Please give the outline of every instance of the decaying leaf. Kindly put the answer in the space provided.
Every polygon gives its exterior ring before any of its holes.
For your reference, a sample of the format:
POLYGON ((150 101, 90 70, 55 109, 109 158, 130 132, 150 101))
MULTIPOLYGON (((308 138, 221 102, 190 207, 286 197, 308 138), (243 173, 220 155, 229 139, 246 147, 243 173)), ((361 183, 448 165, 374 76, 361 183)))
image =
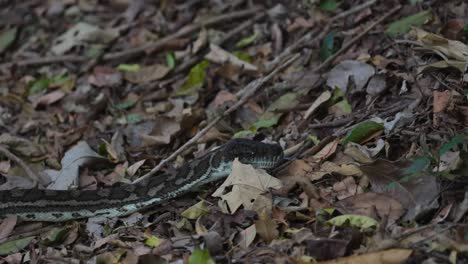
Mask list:
POLYGON ((63 34, 61 36, 54 40, 54 44, 51 48, 52 52, 57 55, 62 55, 68 51, 72 48, 76 46, 84 44, 85 42, 104 43, 108 43, 119 35, 118 31, 109 29, 104 30, 92 25, 84 22, 80 22, 69 29, 63 34))
POLYGON ((376 252, 359 255, 355 255, 347 257, 341 258, 331 261, 323 261, 319 264, 352 264, 371 263, 382 264, 386 263, 399 264, 403 264, 409 258, 413 251, 408 249, 391 249, 389 250, 376 252))
POLYGON ((25 248, 34 238, 34 236, 29 236, 31 237, 27 237, 18 239, 0 244, 0 255, 3 256, 15 253, 25 248))
POLYGON ((383 131, 384 127, 382 124, 372 121, 367 121, 360 123, 353 128, 347 135, 343 140, 343 144, 347 144, 348 142, 363 143, 373 137, 378 133, 382 131, 383 131))
POLYGON ((356 86, 356 90, 359 91, 363 90, 369 78, 375 74, 375 70, 372 66, 362 62, 349 60, 345 60, 333 68, 329 73, 327 81, 327 85, 333 89, 338 88, 344 93, 346 93, 350 77, 352 77, 356 86))
POLYGON ((46 170, 45 173, 51 178, 53 182, 48 186, 48 189, 61 190, 66 190, 73 185, 78 186, 79 167, 81 167, 100 160, 102 161, 106 159, 95 152, 89 146, 85 141, 81 141, 71 149, 67 151, 61 161, 62 168, 60 171, 52 170, 46 170))
POLYGON ((412 220, 420 214, 432 209, 438 207, 439 185, 435 177, 428 175, 423 175, 404 182, 400 180, 404 177, 403 172, 408 166, 407 162, 402 162, 394 163, 384 160, 378 160, 372 164, 361 165, 360 169, 367 175, 371 183, 371 188, 373 192, 385 194, 400 202, 407 211, 402 220, 412 220))
POLYGON ((246 249, 249 247, 254 240, 256 236, 257 233, 255 224, 254 224, 243 230, 239 233, 238 242, 238 244, 241 248, 246 249))
POLYGON ((346 214, 348 215, 343 215, 335 217, 327 221, 329 224, 337 226, 343 226, 348 225, 361 228, 363 230, 375 229, 378 225, 378 222, 372 218, 366 216, 360 215, 346 214))
POLYGON ((196 219, 205 214, 209 212, 209 210, 206 203, 203 201, 201 201, 182 212, 181 215, 182 216, 188 219, 196 219))
POLYGON ((137 71, 128 71, 124 73, 124 78, 130 82, 138 84, 142 84, 161 79, 167 75, 169 73, 170 69, 167 67, 163 65, 159 64, 155 64, 153 65, 146 66, 140 67, 141 68, 137 71))
POLYGON ((365 215, 374 218, 377 216, 381 218, 387 218, 387 226, 394 224, 405 212, 400 202, 386 195, 377 193, 367 192, 368 193, 363 193, 352 196, 337 202, 335 205, 340 212, 344 214, 354 214, 365 215))
POLYGON ((337 194, 337 199, 340 200, 353 196, 353 195, 357 194, 358 188, 358 187, 353 177, 346 177, 345 179, 339 182, 337 182, 333 185, 333 189, 337 194))
POLYGON ((221 205, 226 204, 221 208, 225 208, 228 212, 232 213, 236 212, 239 207, 243 205, 245 209, 250 210, 252 209, 256 201, 262 194, 268 192, 269 188, 279 189, 282 185, 281 181, 269 175, 263 170, 254 168, 250 165, 245 165, 241 163, 236 159, 233 163, 231 173, 221 186, 211 195, 215 197, 222 197, 221 205), (232 191, 225 193, 225 189, 229 186, 232 186, 232 191))
POLYGON ((405 17, 390 24, 385 32, 385 33, 391 37, 395 37, 401 34, 407 33, 411 28, 413 26, 418 26, 422 25, 432 18, 432 14, 430 10, 425 10, 410 16, 405 17))
POLYGON ((232 64, 238 67, 247 71, 256 71, 258 70, 256 66, 252 64, 246 62, 242 60, 230 53, 224 50, 218 46, 214 44, 210 44, 210 52, 206 55, 205 56, 206 59, 219 64, 223 64, 227 63, 232 64))
POLYGON ((260 237, 267 243, 269 243, 275 239, 278 238, 279 234, 277 227, 278 227, 274 220, 268 215, 266 211, 262 211, 259 216, 259 221, 258 219, 255 223, 256 230, 260 237))

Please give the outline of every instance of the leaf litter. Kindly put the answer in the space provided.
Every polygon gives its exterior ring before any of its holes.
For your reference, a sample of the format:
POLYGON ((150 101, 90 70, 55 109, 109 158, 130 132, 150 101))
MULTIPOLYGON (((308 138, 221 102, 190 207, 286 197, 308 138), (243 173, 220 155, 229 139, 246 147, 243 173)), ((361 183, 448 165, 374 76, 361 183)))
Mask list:
POLYGON ((288 153, 289 160, 281 168, 266 172, 235 162, 230 176, 222 183, 208 185, 169 202, 119 219, 94 218, 60 224, 24 223, 8 217, 0 225, 0 263, 43 262, 134 263, 345 263, 466 262, 466 195, 468 114, 466 62, 467 58, 467 4, 409 1, 396 5, 382 1, 346 1, 325 0, 276 3, 227 2, 69 1, 24 1, 20 4, 5 3, 0 12, 6 22, 0 26, 0 130, 0 190, 23 188, 74 189, 99 189, 106 185, 130 183, 151 172, 155 178, 173 176, 180 166, 232 138, 242 137, 279 143, 288 153))

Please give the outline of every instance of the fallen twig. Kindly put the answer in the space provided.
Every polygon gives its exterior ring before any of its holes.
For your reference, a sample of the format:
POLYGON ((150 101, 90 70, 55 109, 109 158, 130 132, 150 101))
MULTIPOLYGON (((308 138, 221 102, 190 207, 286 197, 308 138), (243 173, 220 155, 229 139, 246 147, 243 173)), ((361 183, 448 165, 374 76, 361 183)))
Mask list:
POLYGON ((332 20, 333 21, 340 19, 349 15, 360 11, 372 5, 378 1, 376 0, 371 0, 356 6, 348 10, 342 12, 333 17, 332 20))
POLYGON ((14 62, 11 62, 0 64, 0 69, 4 69, 9 68, 13 66, 22 66, 20 67, 29 66, 35 66, 53 63, 74 62, 82 62, 88 60, 88 58, 81 56, 70 55, 66 55, 64 56, 45 57, 39 58, 35 58, 22 60, 14 62))
MULTIPOLYGON (((206 26, 212 26, 223 22, 246 17, 260 12, 261 7, 255 7, 247 10, 237 11, 222 15, 203 21, 191 24, 182 28, 176 32, 157 41, 146 44, 142 46, 121 51, 106 54, 102 56, 102 60, 105 61, 113 60, 137 56, 148 50, 157 50, 162 48, 173 40, 190 34, 206 26)), ((57 56, 28 59, 0 64, 0 70, 14 66, 35 66, 53 63, 72 62, 82 62, 90 60, 87 56, 66 55, 64 56, 57 56)))
POLYGON ((326 67, 334 60, 340 55, 351 47, 358 41, 365 36, 368 32, 381 23, 390 16, 394 14, 396 12, 401 8, 401 5, 398 5, 383 16, 373 23, 362 32, 358 35, 352 39, 338 50, 338 51, 328 58, 315 69, 314 68, 314 72, 318 72, 325 68, 326 67))
MULTIPOLYGON (((227 41, 236 36, 241 32, 250 27, 257 21, 263 18, 266 14, 265 12, 260 12, 260 13, 256 15, 252 18, 244 22, 227 33, 217 42, 214 44, 221 46, 227 41)), ((176 74, 181 73, 183 72, 197 63, 202 60, 206 53, 206 52, 199 51, 200 55, 194 56, 176 68, 174 72, 176 74)))
POLYGON ((39 181, 40 183, 40 179, 26 163, 14 154, 7 149, 7 148, 2 145, 0 145, 0 153, 7 157, 7 158, 11 160, 17 164, 24 170, 26 174, 33 182, 33 183, 35 187, 39 181))
POLYGON ((295 160, 299 158, 302 158, 307 155, 313 155, 317 153, 329 143, 333 141, 336 137, 334 136, 328 136, 323 139, 316 145, 312 146, 314 147, 308 148, 311 146, 312 142, 309 140, 305 140, 299 144, 303 144, 301 146, 296 153, 295 153, 284 162, 275 168, 272 172, 274 174, 282 170, 295 160))
POLYGON ((233 12, 215 17, 204 21, 192 23, 191 24, 180 29, 176 32, 157 41, 150 43, 148 43, 142 46, 130 49, 124 51, 111 53, 103 56, 103 60, 107 61, 108 60, 121 59, 125 57, 132 56, 136 56, 143 53, 147 50, 154 50, 158 49, 162 47, 168 42, 174 39, 182 37, 192 33, 202 28, 203 27, 212 26, 223 22, 241 18, 257 13, 262 9, 258 7, 253 8, 248 10, 238 11, 233 12))
MULTIPOLYGON (((350 9, 339 14, 331 18, 325 26, 321 31, 316 37, 317 31, 312 31, 305 34, 300 38, 292 44, 283 50, 282 53, 275 57, 275 59, 267 64, 266 67, 268 69, 274 68, 277 63, 281 62, 285 58, 307 43, 309 46, 313 36, 314 42, 320 41, 330 28, 330 25, 335 21, 357 12, 370 6, 374 4, 377 0, 371 0, 367 2, 350 9)), ((318 70, 315 71, 318 72, 318 70)))
POLYGON ((255 80, 251 82, 246 86, 244 88, 247 92, 244 93, 241 99, 220 115, 215 118, 211 122, 188 141, 174 152, 170 156, 163 160, 155 167, 151 171, 134 181, 133 183, 137 183, 146 179, 152 176, 158 171, 167 163, 176 157, 191 145, 193 144, 207 132, 213 127, 224 117, 237 110, 241 106, 247 102, 263 85, 269 81, 280 72, 289 66, 293 62, 301 56, 297 54, 285 62, 272 71, 267 75, 259 79, 255 80))

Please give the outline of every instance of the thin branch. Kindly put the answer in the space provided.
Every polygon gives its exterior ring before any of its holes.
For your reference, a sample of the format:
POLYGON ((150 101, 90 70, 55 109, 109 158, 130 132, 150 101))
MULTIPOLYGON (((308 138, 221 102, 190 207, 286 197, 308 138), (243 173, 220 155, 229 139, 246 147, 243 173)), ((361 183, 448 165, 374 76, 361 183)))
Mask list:
POLYGON ((28 59, 0 64, 0 68, 3 69, 9 68, 13 66, 35 66, 54 63, 73 62, 83 62, 89 59, 87 57, 81 56, 70 55, 66 55, 64 56, 45 57, 28 59))
POLYGON ((251 82, 243 89, 247 91, 240 100, 220 115, 213 120, 188 141, 174 152, 170 156, 163 160, 155 167, 151 171, 139 178, 133 182, 134 184, 142 181, 154 175, 158 171, 167 163, 176 157, 194 143, 205 134, 213 127, 224 117, 237 110, 241 106, 247 102, 264 84, 268 82, 280 72, 289 66, 293 62, 301 56, 297 54, 272 71, 266 76, 251 82))
POLYGON ((211 26, 228 21, 245 17, 259 12, 262 8, 257 7, 247 10, 233 12, 215 17, 204 21, 191 23, 191 24, 180 29, 178 31, 159 40, 151 43, 148 43, 142 46, 125 50, 120 52, 116 52, 104 55, 103 58, 104 61, 111 60, 120 59, 126 57, 130 57, 137 56, 143 53, 147 50, 154 50, 162 48, 166 43, 170 41, 187 35, 199 30, 203 27, 211 26))
POLYGON ((25 171, 27 176, 33 181, 34 186, 36 186, 39 181, 40 183, 40 179, 26 163, 14 154, 7 149, 7 148, 2 145, 0 145, 0 153, 17 164, 25 171))
MULTIPOLYGON (((176 32, 157 41, 149 43, 139 47, 128 49, 122 51, 110 53, 103 55, 102 60, 106 61, 132 57, 142 54, 148 50, 157 50, 163 48, 172 41, 190 34, 204 27, 216 25, 224 22, 242 18, 255 14, 261 11, 261 7, 256 7, 246 10, 233 12, 215 17, 204 21, 191 23, 191 24, 180 29, 176 32)), ((14 66, 35 66, 53 63, 74 62, 80 62, 89 61, 90 59, 84 56, 68 55, 63 56, 57 56, 28 59, 0 64, 0 69, 8 68, 14 66)))
POLYGON ((374 4, 377 0, 371 0, 358 6, 343 12, 331 18, 330 20, 321 31, 321 33, 316 37, 317 31, 312 31, 305 34, 304 35, 282 51, 282 53, 275 57, 275 59, 267 64, 266 67, 268 69, 274 68, 276 64, 282 61, 292 53, 307 43, 308 45, 314 36, 314 42, 320 41, 330 28, 332 23, 337 20, 343 18, 352 14, 360 11, 374 4))
POLYGON ((331 56, 328 58, 315 69, 314 68, 314 72, 318 72, 325 68, 326 67, 334 60, 340 55, 350 48, 351 47, 357 42, 365 36, 368 32, 381 23, 390 16, 397 12, 401 7, 401 5, 398 5, 383 16, 373 23, 362 32, 358 35, 352 39, 331 56))
MULTIPOLYGON (((252 18, 244 22, 227 33, 216 43, 214 43, 218 45, 221 46, 227 41, 241 33, 243 31, 250 27, 257 21, 263 18, 263 17, 267 14, 263 11, 256 15, 252 18)), ((197 63, 202 60, 206 52, 199 51, 199 55, 194 56, 187 61, 178 66, 174 72, 175 72, 175 74, 181 73, 183 72, 197 63)), ((207 50, 207 48, 204 49, 207 50)))
POLYGON ((349 15, 360 11, 372 5, 378 1, 376 0, 371 0, 369 1, 364 3, 360 5, 358 5, 348 10, 342 12, 333 17, 332 20, 333 21, 340 19, 349 15))

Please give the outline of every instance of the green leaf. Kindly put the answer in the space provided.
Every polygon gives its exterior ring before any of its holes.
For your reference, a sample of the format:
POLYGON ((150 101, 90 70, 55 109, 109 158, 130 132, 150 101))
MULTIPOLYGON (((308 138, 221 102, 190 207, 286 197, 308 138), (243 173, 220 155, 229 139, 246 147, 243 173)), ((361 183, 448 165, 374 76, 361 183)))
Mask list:
POLYGON ((269 106, 267 110, 268 112, 272 112, 278 110, 292 108, 290 107, 298 103, 297 102, 298 95, 295 93, 290 92, 285 94, 280 97, 269 106))
POLYGON ((139 114, 137 113, 131 113, 133 114, 129 114, 126 116, 126 120, 128 124, 133 124, 137 123, 141 121, 141 118, 139 114))
POLYGON ((422 11, 418 13, 401 19, 390 24, 385 32, 387 35, 393 38, 398 36, 399 35, 406 33, 410 30, 412 26, 418 26, 422 25, 432 18, 432 14, 430 10, 425 10, 427 11, 422 11))
POLYGON ((54 228, 47 232, 47 236, 41 241, 42 244, 48 246, 61 244, 65 239, 68 234, 70 229, 67 227, 64 227, 60 228, 54 228))
POLYGON ((343 142, 344 146, 345 145, 350 142, 361 143, 377 132, 381 131, 385 128, 384 127, 383 125, 373 121, 366 121, 359 124, 352 129, 344 139, 343 142))
POLYGON ((181 216, 186 218, 189 219, 196 219, 201 216, 209 212, 209 210, 207 204, 203 201, 201 201, 190 207, 181 213, 181 216))
POLYGON ((431 162, 431 158, 430 160, 429 156, 423 156, 415 159, 410 166, 403 171, 403 174, 407 175, 421 172, 425 170, 430 164, 431 162))
POLYGON ((145 233, 144 235, 146 239, 145 242, 146 245, 150 247, 156 248, 157 247, 161 244, 163 240, 154 235, 148 235, 145 233))
POLYGON ((0 34, 0 53, 2 53, 13 43, 16 38, 17 32, 18 32, 18 28, 17 27, 13 27, 12 29, 6 30, 1 33, 0 34))
POLYGON ((169 69, 171 69, 171 70, 175 68, 176 64, 176 59, 174 53, 175 52, 169 52, 165 54, 166 58, 166 63, 169 69))
POLYGON ((203 86, 205 80, 206 74, 205 70, 207 69, 210 63, 206 60, 204 60, 199 63, 191 68, 188 78, 185 82, 181 87, 177 88, 175 94, 178 96, 191 94, 203 86))
POLYGON ((324 61, 333 54, 334 46, 334 42, 335 34, 333 31, 329 33, 323 38, 321 47, 320 48, 320 58, 323 62, 324 61))
POLYGON ((128 72, 138 72, 140 69, 140 65, 138 64, 119 64, 117 68, 117 70, 128 72))
POLYGON ((279 114, 271 114, 270 112, 266 112, 264 115, 260 116, 259 120, 253 124, 252 125, 249 129, 252 131, 256 132, 258 130, 262 128, 266 128, 271 127, 277 124, 279 120, 281 115, 279 114))
POLYGON ((277 110, 286 109, 295 105, 298 103, 297 99, 298 95, 295 93, 286 93, 280 97, 268 107, 268 109, 260 116, 258 120, 249 127, 249 131, 255 132, 261 128, 266 128, 271 127, 277 124, 283 113, 278 113, 277 110))
POLYGON ((454 137, 439 150, 439 155, 441 156, 457 145, 465 141, 466 140, 465 136, 462 135, 458 135, 454 137))
POLYGON ((188 264, 215 264, 215 263, 211 257, 209 252, 208 249, 202 250, 197 248, 197 249, 194 250, 188 260, 188 264))
POLYGON ((65 83, 69 80, 69 77, 67 73, 65 72, 51 78, 51 84, 56 85, 61 85, 65 83))
POLYGON ((247 46, 253 43, 258 36, 258 33, 254 33, 254 34, 248 37, 242 39, 235 44, 236 48, 242 48, 247 46))
POLYGON ((28 237, 15 240, 7 242, 0 244, 0 255, 9 255, 17 252, 25 248, 34 238, 33 236, 29 237, 28 237))
POLYGON ((338 1, 334 0, 322 0, 319 5, 320 9, 324 11, 332 12, 336 11, 336 10, 338 6, 338 1))
POLYGON ((47 89, 48 88, 52 85, 62 85, 69 81, 69 77, 67 73, 62 73, 60 74, 55 76, 51 78, 45 77, 35 80, 29 82, 27 86, 28 88, 28 95, 32 95, 40 92, 47 89))
POLYGON ((246 52, 240 51, 234 51, 232 54, 241 60, 249 63, 252 63, 253 61, 252 57, 246 52))
POLYGON ((326 222, 332 225, 339 226, 341 226, 348 225, 361 228, 362 230, 373 229, 377 227, 378 226, 378 222, 372 218, 371 218, 367 216, 359 215, 354 215, 351 214, 347 215, 343 215, 336 217, 332 218, 326 222))
POLYGON ((236 132, 233 136, 233 138, 246 138, 251 135, 255 133, 255 132, 248 130, 243 130, 236 132))
POLYGON ((35 80, 28 83, 28 95, 32 95, 40 92, 47 89, 52 82, 52 80, 48 78, 40 78, 42 79, 35 80))
POLYGON ((332 105, 333 104, 337 102, 344 97, 344 94, 342 90, 338 88, 335 88, 333 92, 332 96, 329 101, 332 105))
POLYGON ((105 45, 101 44, 93 44, 89 46, 89 47, 85 52, 85 56, 89 58, 93 58, 94 59, 99 57, 104 51, 106 47, 105 45))
POLYGON ((137 102, 138 101, 134 99, 130 99, 126 101, 115 105, 115 108, 121 110, 129 109, 130 108, 134 106, 137 102))
POLYGON ((342 100, 340 101, 333 106, 340 108, 339 109, 345 113, 350 113, 352 112, 352 108, 350 104, 349 104, 347 100, 342 100))
POLYGON ((408 2, 412 5, 414 5, 418 3, 422 3, 424 1, 422 0, 409 0, 408 2))

